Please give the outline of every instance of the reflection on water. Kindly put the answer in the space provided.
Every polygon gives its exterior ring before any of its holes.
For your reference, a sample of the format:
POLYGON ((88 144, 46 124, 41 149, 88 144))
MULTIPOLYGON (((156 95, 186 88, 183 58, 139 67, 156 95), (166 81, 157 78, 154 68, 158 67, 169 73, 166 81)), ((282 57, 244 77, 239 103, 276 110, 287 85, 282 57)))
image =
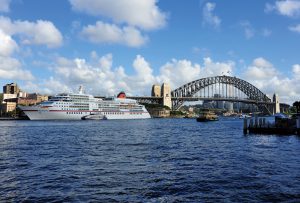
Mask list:
POLYGON ((230 202, 293 201, 300 201, 300 141, 298 136, 280 136, 242 135, 243 120, 223 119, 219 122, 207 123, 199 123, 192 119, 150 119, 148 120, 114 121, 10 121, 0 122, 0 202, 14 201, 18 202, 23 200, 44 202, 55 201, 67 201, 126 202, 181 202, 226 201, 230 202))

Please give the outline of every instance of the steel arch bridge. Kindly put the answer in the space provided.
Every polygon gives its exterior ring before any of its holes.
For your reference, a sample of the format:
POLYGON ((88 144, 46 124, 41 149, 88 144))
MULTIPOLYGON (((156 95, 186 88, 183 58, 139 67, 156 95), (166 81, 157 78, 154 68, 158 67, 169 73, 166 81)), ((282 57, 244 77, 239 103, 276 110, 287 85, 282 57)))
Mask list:
POLYGON ((244 80, 235 77, 227 76, 223 75, 223 76, 210 77, 204 78, 187 83, 176 89, 171 92, 172 101, 173 109, 178 109, 182 105, 184 101, 192 101, 206 99, 204 98, 198 98, 193 96, 199 91, 207 89, 209 92, 209 86, 216 86, 217 84, 220 89, 220 85, 226 85, 226 97, 225 95, 221 98, 211 98, 211 100, 235 101, 239 102, 250 103, 255 104, 263 111, 271 114, 274 104, 265 94, 256 87, 248 82, 244 80), (227 96, 227 85, 231 86, 239 90, 244 93, 247 97, 246 99, 242 99, 237 97, 227 96))

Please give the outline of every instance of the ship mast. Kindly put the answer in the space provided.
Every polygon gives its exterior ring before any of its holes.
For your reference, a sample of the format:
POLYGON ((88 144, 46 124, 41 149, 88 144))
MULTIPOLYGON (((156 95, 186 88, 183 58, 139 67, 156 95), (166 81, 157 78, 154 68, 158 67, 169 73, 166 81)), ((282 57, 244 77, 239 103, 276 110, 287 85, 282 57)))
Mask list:
POLYGON ((81 84, 79 87, 79 94, 83 94, 84 93, 83 86, 81 84))

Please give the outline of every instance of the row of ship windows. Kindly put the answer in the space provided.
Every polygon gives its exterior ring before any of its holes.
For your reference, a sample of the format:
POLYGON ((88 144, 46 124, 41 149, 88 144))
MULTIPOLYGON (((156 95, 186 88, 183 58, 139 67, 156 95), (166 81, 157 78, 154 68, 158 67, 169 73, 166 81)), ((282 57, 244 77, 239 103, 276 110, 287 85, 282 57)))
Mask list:
MULTIPOLYGON (((124 115, 124 112, 103 112, 104 115, 124 115)), ((66 112, 66 114, 83 114, 83 112, 66 112)), ((130 114, 141 115, 142 115, 142 113, 132 112, 130 112, 130 114)))
MULTIPOLYGON (((122 115, 125 113, 123 112, 103 112, 104 115, 122 115)), ((134 112, 130 112, 130 114, 141 115, 142 115, 142 113, 134 112)))
MULTIPOLYGON (((126 105, 106 105, 101 104, 97 105, 101 108, 101 107, 103 108, 108 107, 119 108, 117 107, 121 108, 119 107, 124 108, 139 108, 143 107, 139 105, 138 106, 126 105)), ((57 107, 65 107, 70 106, 74 107, 81 106, 89 106, 89 103, 73 103, 73 105, 69 105, 64 103, 55 103, 59 106, 57 107)))
POLYGON ((103 112, 104 115, 122 115, 125 113, 123 112, 103 112))
MULTIPOLYGON (((71 107, 67 106, 57 106, 62 108, 62 110, 79 110, 77 109, 82 110, 89 110, 89 107, 87 106, 69 106, 71 107)), ((131 109, 133 111, 139 111, 143 109, 141 108, 103 108, 102 106, 102 109, 109 110, 114 111, 112 110, 121 109, 131 109)))
POLYGON ((89 108, 84 107, 80 107, 74 108, 75 107, 71 108, 62 108, 62 110, 89 110, 89 108))
POLYGON ((83 112, 66 112, 66 114, 83 114, 83 112))

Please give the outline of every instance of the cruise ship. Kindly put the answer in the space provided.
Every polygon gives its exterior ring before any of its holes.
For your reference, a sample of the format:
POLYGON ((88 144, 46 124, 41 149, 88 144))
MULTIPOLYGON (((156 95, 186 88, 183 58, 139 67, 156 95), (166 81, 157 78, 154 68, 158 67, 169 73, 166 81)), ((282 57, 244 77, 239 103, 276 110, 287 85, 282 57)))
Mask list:
POLYGON ((124 92, 119 93, 117 97, 110 97, 102 99, 98 98, 95 98, 91 95, 84 93, 82 87, 79 87, 79 93, 74 94, 70 93, 66 94, 66 93, 59 94, 46 101, 34 106, 19 106, 20 109, 28 116, 30 120, 79 120, 87 118, 93 115, 99 115, 103 118, 108 119, 146 119, 151 117, 146 108, 135 100, 126 98, 126 96, 124 92))

